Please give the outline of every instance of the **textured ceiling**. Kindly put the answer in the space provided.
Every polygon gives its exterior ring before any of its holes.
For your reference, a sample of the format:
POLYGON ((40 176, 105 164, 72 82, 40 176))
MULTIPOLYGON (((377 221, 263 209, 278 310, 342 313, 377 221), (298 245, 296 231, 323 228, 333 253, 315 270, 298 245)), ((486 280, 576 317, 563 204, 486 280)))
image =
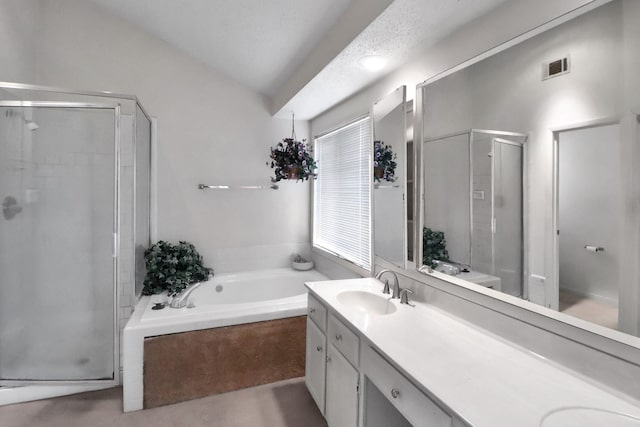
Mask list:
POLYGON ((120 16, 245 85, 265 95, 272 95, 306 58, 307 54, 317 45, 353 0, 190 0, 186 1, 166 0, 91 0, 106 9, 120 16))
POLYGON ((396 0, 384 11, 330 63, 319 73, 283 107, 278 111, 279 115, 285 115, 294 110, 300 119, 310 119, 335 105, 389 73, 465 24, 509 0, 396 0), (385 56, 388 60, 387 66, 379 72, 369 72, 362 69, 357 62, 363 56, 373 54, 385 56))

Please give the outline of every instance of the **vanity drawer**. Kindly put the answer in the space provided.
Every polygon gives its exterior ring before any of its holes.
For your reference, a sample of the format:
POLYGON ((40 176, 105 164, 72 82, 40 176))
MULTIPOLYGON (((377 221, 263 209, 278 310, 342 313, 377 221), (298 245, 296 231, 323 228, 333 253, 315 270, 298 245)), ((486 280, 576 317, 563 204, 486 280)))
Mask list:
POLYGON ((332 314, 329 315, 327 336, 329 342, 337 349, 356 367, 359 365, 359 355, 360 341, 358 336, 349 329, 339 320, 332 314))
POLYGON ((367 346, 363 351, 363 371, 368 378, 413 426, 418 427, 422 426, 429 427, 449 427, 453 424, 451 417, 441 409, 406 378, 371 348, 367 346))
POLYGON ((326 327, 327 309, 316 299, 309 293, 308 296, 308 300, 307 315, 309 319, 310 317, 322 332, 326 332, 326 327))

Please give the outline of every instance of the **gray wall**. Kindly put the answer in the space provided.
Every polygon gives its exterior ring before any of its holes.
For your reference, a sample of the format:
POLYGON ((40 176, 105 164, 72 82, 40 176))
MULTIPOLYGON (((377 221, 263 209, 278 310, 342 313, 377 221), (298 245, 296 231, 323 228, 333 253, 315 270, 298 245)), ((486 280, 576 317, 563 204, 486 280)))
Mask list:
MULTIPOLYGON (((137 95, 150 113, 158 118, 158 238, 176 241, 180 239, 192 241, 205 257, 205 261, 219 272, 286 266, 292 252, 308 252, 309 232, 309 183, 284 183, 279 191, 231 192, 204 192, 197 189, 197 184, 267 184, 272 171, 266 165, 269 147, 291 134, 291 121, 271 118, 262 96, 217 73, 200 62, 89 2, 78 0, 43 1, 37 0, 7 1, 0 2, 0 20, 2 31, 9 32, 3 43, 0 79, 91 90, 106 90, 137 95), (18 27, 17 23, 25 19, 26 12, 34 16, 33 22, 39 22, 38 28, 18 27)), ((296 133, 301 138, 308 138, 308 122, 297 122, 296 133)))

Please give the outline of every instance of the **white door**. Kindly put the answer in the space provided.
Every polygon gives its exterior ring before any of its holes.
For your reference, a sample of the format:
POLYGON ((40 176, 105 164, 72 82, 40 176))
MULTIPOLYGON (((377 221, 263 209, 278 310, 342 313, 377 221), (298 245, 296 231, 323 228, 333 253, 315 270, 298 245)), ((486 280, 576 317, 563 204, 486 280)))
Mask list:
MULTIPOLYGON (((558 216, 557 220, 558 290, 617 305, 618 300, 620 271, 620 237, 619 226, 623 216, 620 124, 614 124, 567 131, 558 133, 557 166, 558 216)), ((558 292, 550 297, 556 299, 553 303, 557 307, 558 292)))
POLYGON ((357 370, 331 345, 328 350, 327 362, 326 403, 326 417, 329 427, 356 427, 358 420, 358 395, 359 375, 357 370))
POLYGON ((307 324, 305 376, 305 381, 308 389, 315 401, 322 414, 325 414, 325 378, 326 360, 325 336, 313 322, 311 319, 307 319, 307 324))

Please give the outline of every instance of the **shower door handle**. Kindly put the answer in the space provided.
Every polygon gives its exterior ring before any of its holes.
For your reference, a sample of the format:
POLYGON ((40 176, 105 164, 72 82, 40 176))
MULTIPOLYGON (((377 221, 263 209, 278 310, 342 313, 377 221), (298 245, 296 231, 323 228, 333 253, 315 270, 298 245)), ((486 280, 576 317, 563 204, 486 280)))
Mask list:
POLYGON ((113 233, 112 252, 112 256, 113 258, 117 258, 118 254, 118 235, 117 233, 113 233))

